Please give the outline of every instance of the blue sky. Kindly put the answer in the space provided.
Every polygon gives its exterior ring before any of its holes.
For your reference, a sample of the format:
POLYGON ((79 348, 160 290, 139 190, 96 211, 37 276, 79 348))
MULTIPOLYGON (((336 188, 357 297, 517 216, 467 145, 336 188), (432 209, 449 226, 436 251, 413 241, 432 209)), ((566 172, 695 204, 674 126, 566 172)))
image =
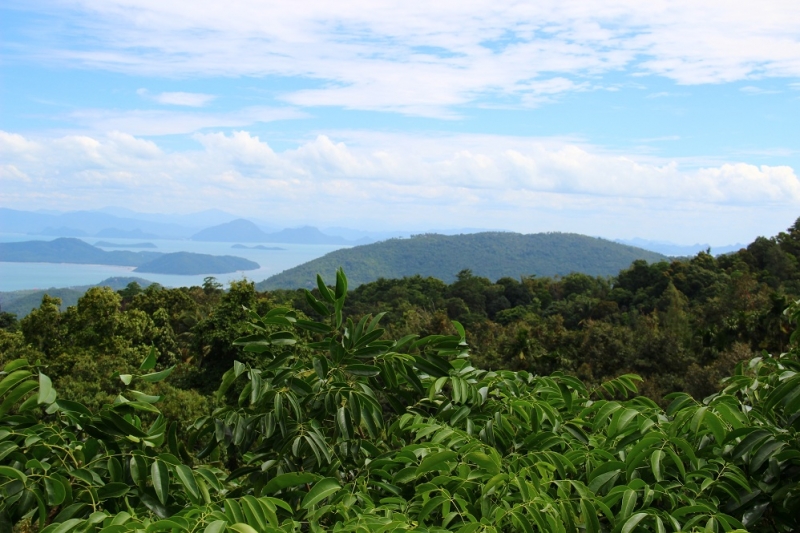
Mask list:
POLYGON ((212 207, 286 226, 305 224, 419 231, 434 228, 479 227, 527 232, 571 231, 607 237, 729 244, 779 232, 800 216, 800 8, 795 1, 553 2, 290 2, 179 0, 8 0, 0 8, 2 28, 0 114, 0 205, 11 208, 74 210, 117 205, 146 212, 192 212, 212 207))

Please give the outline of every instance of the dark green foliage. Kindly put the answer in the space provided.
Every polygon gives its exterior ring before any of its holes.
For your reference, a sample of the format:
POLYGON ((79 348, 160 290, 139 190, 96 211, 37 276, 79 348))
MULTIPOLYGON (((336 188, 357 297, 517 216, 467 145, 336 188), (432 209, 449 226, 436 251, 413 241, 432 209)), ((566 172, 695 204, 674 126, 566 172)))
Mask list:
POLYGON ((524 235, 512 233, 480 233, 451 236, 432 234, 420 235, 407 239, 392 239, 378 243, 340 250, 286 271, 258 284, 259 290, 282 288, 312 287, 309 282, 317 272, 331 272, 340 266, 347 269, 353 287, 382 278, 399 278, 417 275, 434 277, 447 282, 455 281, 457 273, 470 268, 474 275, 494 279, 510 276, 514 278, 525 275, 550 276, 580 272, 593 276, 612 276, 638 258, 651 262, 666 259, 662 255, 602 239, 573 234, 553 233, 524 235))
MULTIPOLYGON (((666 410, 637 393, 638 376, 626 374, 593 386, 559 371, 547 376, 507 370, 485 371, 471 366, 463 325, 453 321, 445 334, 388 339, 380 315, 349 319, 342 315, 348 284, 341 270, 330 288, 319 277, 316 292, 302 296, 319 319, 311 320, 291 308, 271 307, 258 312, 246 310, 245 335, 235 341, 254 362, 233 361, 217 393, 218 408, 197 420, 185 437, 158 412, 159 395, 142 389, 166 378, 174 368, 159 370, 156 350, 149 351, 128 373, 119 375, 120 390, 113 401, 94 410, 61 398, 49 377, 23 359, 9 362, 0 378, 0 526, 7 530, 25 520, 44 533, 150 531, 256 532, 335 531, 581 532, 710 531, 792 532, 800 526, 800 443, 797 426, 800 414, 800 372, 795 333, 791 352, 738 364, 722 391, 700 402, 681 392, 668 397, 666 410)), ((681 317, 668 314, 685 304, 674 286, 662 297, 667 327, 681 329, 681 317)), ((113 297, 96 293, 82 310, 99 325, 113 297)), ((249 289, 241 285, 226 305, 248 300, 249 289)), ((800 317, 800 305, 787 311, 796 323, 800 317)), ((596 330, 597 343, 610 331, 596 330)))

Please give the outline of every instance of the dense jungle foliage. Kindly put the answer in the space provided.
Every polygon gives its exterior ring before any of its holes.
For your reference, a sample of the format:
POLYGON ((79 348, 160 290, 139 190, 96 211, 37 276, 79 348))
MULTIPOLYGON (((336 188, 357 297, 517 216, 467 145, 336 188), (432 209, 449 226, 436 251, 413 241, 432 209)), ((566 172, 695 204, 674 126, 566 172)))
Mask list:
POLYGON ((235 282, 226 291, 210 277, 202 287, 175 289, 130 286, 118 292, 96 287, 63 313, 50 297, 22 321, 0 315, 0 531, 207 531, 387 531, 392 530, 471 531, 793 531, 800 527, 800 362, 791 319, 798 319, 800 222, 773 239, 760 238, 739 253, 716 258, 707 254, 669 263, 635 263, 612 280, 575 274, 560 278, 484 279, 463 270, 453 284, 420 277, 379 281, 348 291, 341 271, 332 290, 319 279, 316 290, 258 293, 250 282, 235 282))

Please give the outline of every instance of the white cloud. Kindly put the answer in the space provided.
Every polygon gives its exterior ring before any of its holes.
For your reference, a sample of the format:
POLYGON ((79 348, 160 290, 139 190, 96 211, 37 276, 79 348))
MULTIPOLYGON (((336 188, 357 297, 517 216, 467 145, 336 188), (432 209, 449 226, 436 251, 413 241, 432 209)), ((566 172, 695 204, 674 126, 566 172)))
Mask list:
POLYGON ((766 89, 755 86, 745 86, 741 88, 740 87, 740 91, 748 94, 754 95, 775 94, 780 93, 780 91, 766 89))
MULTIPOLYGON (((390 0, 379 4, 362 0, 335 3, 313 0, 290 2, 263 2, 256 0, 222 3, 206 0, 64 0, 54 4, 47 0, 32 0, 30 9, 56 11, 85 33, 80 48, 73 46, 74 34, 47 33, 58 45, 25 46, 43 61, 57 61, 132 73, 166 76, 298 76, 319 82, 316 87, 284 92, 284 99, 296 105, 333 105, 351 108, 389 110, 429 116, 453 116, 447 108, 494 96, 515 101, 519 105, 538 105, 544 99, 582 87, 584 82, 618 70, 666 77, 683 84, 717 83, 756 78, 800 76, 800 13, 794 0, 747 2, 679 0, 671 2, 551 0, 532 2, 390 0)), ((201 105, 198 100, 176 93, 163 98, 171 104, 201 105)))
POLYGON ((237 111, 216 113, 151 110, 127 110, 85 109, 71 112, 67 118, 88 129, 99 132, 124 131, 134 135, 148 136, 192 133, 205 128, 238 128, 257 123, 303 118, 306 114, 293 108, 285 107, 248 107, 237 111))
POLYGON ((150 99, 162 104, 193 107, 203 107, 215 99, 216 95, 201 93, 179 92, 163 92, 156 94, 150 94, 147 89, 142 88, 136 91, 140 96, 150 99))
POLYGON ((567 230, 623 237, 640 228, 636 235, 677 239, 680 226, 690 235, 699 225, 719 227, 719 232, 746 231, 741 240, 777 217, 782 221, 772 231, 788 226, 800 205, 800 181, 793 168, 733 162, 695 167, 673 160, 623 156, 570 140, 471 135, 424 137, 368 132, 339 132, 335 138, 321 135, 294 148, 278 152, 262 139, 243 131, 228 134, 218 133, 194 134, 199 148, 186 151, 166 151, 153 142, 117 132, 102 136, 72 136, 32 140, 20 135, 0 132, 0 149, 4 162, 0 170, 0 205, 42 208, 48 200, 64 210, 122 204, 144 210, 189 211, 215 207, 261 218, 273 217, 277 224, 307 223, 419 229, 435 227, 498 227, 522 231, 567 230), (57 196, 42 196, 38 191, 60 191, 57 196))

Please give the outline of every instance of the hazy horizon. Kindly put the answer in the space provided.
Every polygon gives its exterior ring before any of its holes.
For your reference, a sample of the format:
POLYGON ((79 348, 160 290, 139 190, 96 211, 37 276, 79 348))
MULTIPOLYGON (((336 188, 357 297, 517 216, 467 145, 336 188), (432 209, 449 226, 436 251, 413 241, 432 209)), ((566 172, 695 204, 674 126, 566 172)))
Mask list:
POLYGON ((662 5, 618 0, 589 5, 579 1, 523 3, 348 2, 333 4, 311 0, 291 3, 118 0, 11 0, 0 6, 4 26, 0 70, 0 207, 24 210, 94 210, 116 205, 141 212, 192 213, 214 208, 281 227, 313 226, 408 232, 454 228, 487 228, 528 233, 563 231, 616 239, 637 238, 681 244, 707 242, 718 245, 748 242, 786 230, 800 215, 800 135, 800 10, 789 0, 746 3, 680 1, 662 5))

